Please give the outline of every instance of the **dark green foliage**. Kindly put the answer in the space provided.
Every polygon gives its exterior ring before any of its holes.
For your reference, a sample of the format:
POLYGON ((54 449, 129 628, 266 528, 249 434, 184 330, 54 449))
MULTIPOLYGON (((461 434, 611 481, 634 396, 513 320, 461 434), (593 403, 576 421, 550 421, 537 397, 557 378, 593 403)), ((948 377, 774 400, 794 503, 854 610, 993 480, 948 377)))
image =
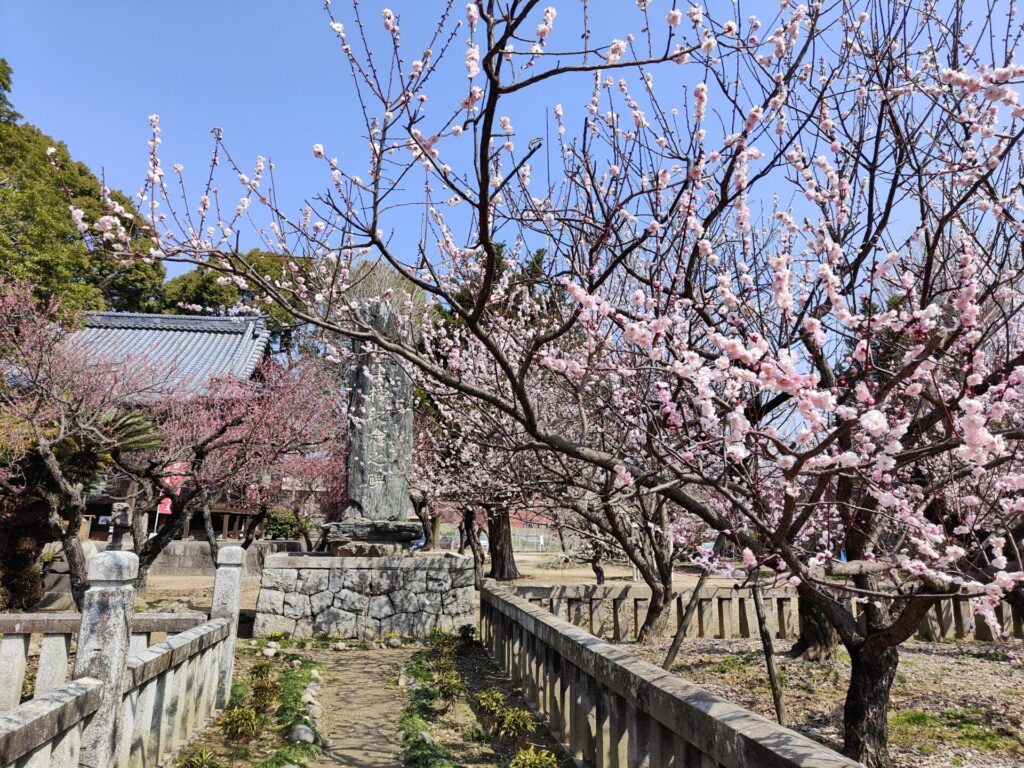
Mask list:
POLYGON ((558 768, 559 764, 557 757, 550 751, 543 749, 536 750, 533 745, 527 750, 519 750, 512 760, 509 763, 508 768, 558 768))
POLYGON ((463 651, 476 643, 476 627, 472 624, 467 623, 460 625, 457 629, 457 634, 459 649, 463 651))
POLYGON ((295 539, 302 537, 304 530, 304 521, 299 518, 294 510, 284 506, 274 506, 268 512, 263 521, 264 532, 267 538, 295 539))
POLYGON ((13 105, 9 99, 9 94, 12 87, 12 68, 6 59, 0 58, 0 122, 15 122, 21 119, 21 115, 14 110, 13 105))
MULTIPOLYGON (((66 145, 32 125, 20 122, 7 96, 12 77, 8 63, 0 59, 0 271, 12 277, 32 280, 40 297, 58 296, 72 309, 116 309, 126 311, 153 311, 159 306, 165 272, 163 264, 124 263, 112 256, 87 249, 69 213, 69 200, 85 212, 85 220, 92 223, 104 214, 100 181, 87 166, 72 159, 66 145), (46 151, 53 147, 53 157, 62 169, 59 176, 46 151)), ((131 199, 115 190, 110 197, 141 221, 131 199)), ((137 232, 139 250, 149 247, 146 240, 137 232)))
POLYGON ((476 701, 479 712, 487 718, 492 719, 496 717, 506 706, 506 700, 504 694, 499 690, 495 688, 491 688, 477 694, 476 701))
POLYGON ((535 728, 535 721, 533 715, 527 710, 515 707, 506 707, 498 713, 493 726, 493 731, 496 736, 504 741, 511 742, 521 741, 533 733, 535 728))
POLYGON ((250 707, 241 706, 228 709, 220 720, 219 727, 226 737, 233 741, 247 741, 256 736, 262 729, 262 718, 256 710, 250 707))
POLYGON ((437 678, 435 683, 435 687, 439 696, 443 699, 450 702, 466 694, 467 690, 466 682, 458 673, 453 671, 444 674, 437 678))
POLYGON ((253 663, 249 671, 250 678, 254 680, 267 680, 274 674, 275 665, 268 659, 260 659, 253 663))
POLYGON ((254 682, 249 699, 250 704, 252 708, 261 713, 266 713, 275 705, 281 693, 282 689, 281 684, 273 680, 258 680, 254 682))
POLYGON ((211 750, 204 748, 200 748, 187 752, 182 755, 177 764, 181 768, 226 768, 226 764, 211 750))

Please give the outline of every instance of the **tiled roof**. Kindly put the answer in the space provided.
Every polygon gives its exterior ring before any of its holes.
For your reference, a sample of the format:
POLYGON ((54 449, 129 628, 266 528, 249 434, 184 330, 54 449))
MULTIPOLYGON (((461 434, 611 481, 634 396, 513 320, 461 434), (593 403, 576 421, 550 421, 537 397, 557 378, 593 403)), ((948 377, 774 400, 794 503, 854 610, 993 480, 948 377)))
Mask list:
POLYGON ((201 393, 213 378, 228 376, 248 379, 268 349, 269 335, 264 317, 226 317, 97 312, 86 314, 84 328, 74 333, 74 341, 82 344, 91 356, 119 362, 130 362, 158 366, 167 376, 166 384, 177 390, 201 393))

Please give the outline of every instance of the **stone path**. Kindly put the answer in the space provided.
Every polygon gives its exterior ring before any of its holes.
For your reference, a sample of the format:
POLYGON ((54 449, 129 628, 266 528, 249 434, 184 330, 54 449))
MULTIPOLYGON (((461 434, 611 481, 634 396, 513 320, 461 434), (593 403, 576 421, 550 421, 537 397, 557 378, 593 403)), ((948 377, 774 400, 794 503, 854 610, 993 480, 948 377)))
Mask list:
POLYGON ((402 765, 398 721, 407 699, 397 685, 399 673, 414 651, 410 648, 383 650, 314 651, 309 654, 323 666, 323 685, 320 703, 323 709, 321 732, 331 743, 312 768, 396 768, 402 765))

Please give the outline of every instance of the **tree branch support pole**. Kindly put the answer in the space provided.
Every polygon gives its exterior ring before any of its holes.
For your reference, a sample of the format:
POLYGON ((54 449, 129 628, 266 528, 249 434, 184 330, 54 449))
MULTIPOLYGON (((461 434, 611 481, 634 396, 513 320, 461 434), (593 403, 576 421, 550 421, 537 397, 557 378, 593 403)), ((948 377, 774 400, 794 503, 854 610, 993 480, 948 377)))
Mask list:
POLYGON ((759 632, 765 656, 765 661, 771 689, 777 722, 781 725, 785 726, 785 713, 783 697, 775 666, 772 638, 767 624, 760 586, 755 580, 751 586, 751 592, 753 599, 759 632))
MULTIPOLYGON (((676 630, 673 640, 665 660, 662 665, 663 669, 670 671, 675 661, 694 614, 699 604, 700 595, 709 575, 709 569, 704 569, 701 574, 688 602, 683 615, 676 630)), ((712 548, 712 555, 717 556, 721 552, 726 539, 725 534, 719 533, 712 548)))

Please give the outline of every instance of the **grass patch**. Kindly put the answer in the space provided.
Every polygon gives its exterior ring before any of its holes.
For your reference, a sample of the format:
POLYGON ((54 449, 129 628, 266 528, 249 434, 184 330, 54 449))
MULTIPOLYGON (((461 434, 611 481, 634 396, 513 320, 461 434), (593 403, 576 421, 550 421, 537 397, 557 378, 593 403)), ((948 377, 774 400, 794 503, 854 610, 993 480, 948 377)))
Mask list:
POLYGON ((685 670, 694 670, 701 669, 712 674, 721 675, 740 673, 760 664, 760 655, 755 652, 749 651, 742 653, 727 656, 716 662, 693 662, 676 665, 676 669, 685 670))
POLYGON ((433 677, 430 666, 434 659, 434 652, 428 648, 414 653, 405 670, 407 676, 419 685, 411 690, 409 701, 403 710, 399 723, 402 738, 404 765, 410 768, 453 768, 455 765, 448 750, 434 741, 431 724, 437 714, 435 707, 438 695, 432 687, 433 677))
POLYGON ((893 710, 889 717, 890 738, 893 742, 913 747, 924 754, 930 755, 937 753, 943 743, 954 743, 983 752, 999 752, 1016 750, 1022 746, 1020 740, 1004 729, 991 724, 988 717, 980 710, 973 708, 950 708, 935 715, 919 710, 893 710))

